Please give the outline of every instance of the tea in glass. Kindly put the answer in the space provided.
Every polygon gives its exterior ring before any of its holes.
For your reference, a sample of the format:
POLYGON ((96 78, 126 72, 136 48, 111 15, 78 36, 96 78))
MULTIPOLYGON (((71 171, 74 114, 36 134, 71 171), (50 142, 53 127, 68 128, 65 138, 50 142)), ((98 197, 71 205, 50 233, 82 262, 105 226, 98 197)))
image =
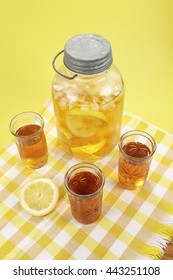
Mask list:
POLYGON ((156 145, 155 141, 152 136, 147 133, 142 131, 134 130, 135 131, 130 131, 122 135, 119 141, 119 158, 118 171, 119 185, 124 188, 134 190, 139 188, 143 186, 147 178, 152 158, 153 155, 156 149, 156 145))
POLYGON ((81 223, 86 224, 92 223, 96 221, 99 217, 101 213, 102 207, 102 197, 104 181, 104 176, 101 170, 96 166, 92 164, 86 163, 80 163, 70 168, 65 177, 65 186, 68 192, 71 207, 71 211, 74 218, 81 223))
POLYGON ((18 115, 13 118, 10 124, 10 129, 11 133, 15 136, 16 143, 21 158, 27 167, 32 168, 37 168, 41 167, 46 164, 48 157, 48 152, 46 140, 43 128, 44 128, 44 121, 42 117, 38 114, 33 112, 25 112, 18 115))

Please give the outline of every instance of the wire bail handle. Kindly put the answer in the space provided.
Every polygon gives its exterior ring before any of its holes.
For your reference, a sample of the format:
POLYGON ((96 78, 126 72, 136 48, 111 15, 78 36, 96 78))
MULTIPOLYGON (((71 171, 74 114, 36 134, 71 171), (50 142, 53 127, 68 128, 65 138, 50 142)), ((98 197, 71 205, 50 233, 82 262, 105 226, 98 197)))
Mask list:
POLYGON ((77 77, 77 74, 74 74, 76 75, 69 77, 71 76, 67 76, 63 74, 57 70, 55 64, 56 60, 59 56, 61 54, 65 51, 63 50, 58 53, 57 54, 54 58, 52 62, 52 66, 55 71, 56 72, 61 76, 67 79, 72 80, 77 77))

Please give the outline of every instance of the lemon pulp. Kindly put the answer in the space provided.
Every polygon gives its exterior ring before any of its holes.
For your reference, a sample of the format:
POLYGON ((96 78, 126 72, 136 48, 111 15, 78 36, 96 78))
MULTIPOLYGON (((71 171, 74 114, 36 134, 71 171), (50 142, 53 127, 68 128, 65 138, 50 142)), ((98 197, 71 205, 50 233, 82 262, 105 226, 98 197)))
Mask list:
POLYGON ((105 125, 106 125, 107 121, 105 116, 102 112, 91 110, 84 110, 74 109, 70 111, 69 111, 66 116, 66 124, 69 130, 73 135, 77 137, 86 138, 94 136, 98 131, 99 129, 105 125))
POLYGON ((52 180, 51 180, 47 178, 39 178, 30 181, 23 186, 21 190, 20 197, 20 202, 22 206, 26 211, 35 216, 43 216, 47 214, 53 210, 57 203, 59 195, 59 192, 57 187, 52 180))

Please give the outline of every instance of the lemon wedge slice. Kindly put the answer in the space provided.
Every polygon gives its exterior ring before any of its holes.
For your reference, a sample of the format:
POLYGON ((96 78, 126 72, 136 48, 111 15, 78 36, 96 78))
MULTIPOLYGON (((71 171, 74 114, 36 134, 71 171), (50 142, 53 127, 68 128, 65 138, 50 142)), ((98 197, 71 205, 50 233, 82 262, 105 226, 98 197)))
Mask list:
POLYGON ((69 130, 74 136, 82 138, 86 138, 94 136, 98 131, 99 129, 107 124, 107 120, 105 116, 102 112, 98 111, 91 110, 87 110, 73 109, 66 115, 66 124, 69 130))
POLYGON ((52 180, 51 180, 47 178, 38 178, 28 182, 22 187, 20 195, 20 201, 21 205, 24 209, 26 211, 31 214, 35 216, 43 216, 47 214, 52 211, 55 207, 57 203, 59 196, 59 191, 57 187, 52 180))
POLYGON ((72 152, 75 154, 76 153, 81 153, 81 152, 83 153, 90 154, 90 155, 97 152, 98 151, 105 145, 106 141, 104 139, 99 142, 100 143, 94 144, 90 144, 79 147, 76 147, 72 148, 72 152))

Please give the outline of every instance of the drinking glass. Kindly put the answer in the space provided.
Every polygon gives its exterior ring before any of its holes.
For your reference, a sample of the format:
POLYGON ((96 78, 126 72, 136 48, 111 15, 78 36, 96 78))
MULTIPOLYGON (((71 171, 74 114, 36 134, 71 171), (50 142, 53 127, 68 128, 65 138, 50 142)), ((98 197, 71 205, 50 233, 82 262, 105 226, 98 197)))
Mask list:
POLYGON ((37 168, 41 167, 46 164, 48 157, 48 152, 46 140, 44 132, 44 121, 42 117, 42 116, 37 113, 33 112, 24 112, 17 115, 11 120, 9 128, 10 128, 10 132, 14 135, 16 144, 21 158, 27 167, 32 168, 37 168))
POLYGON ((96 165, 84 162, 86 163, 80 163, 75 165, 68 170, 65 176, 65 186, 68 193, 70 203, 71 207, 71 211, 74 218, 80 223, 87 224, 95 222, 99 217, 101 213, 102 209, 102 200, 103 188, 105 180, 104 174, 96 165))
POLYGON ((119 146, 119 154, 118 173, 119 185, 126 189, 134 190, 139 188, 144 185, 148 175, 149 170, 153 155, 156 149, 156 143, 152 136, 147 133, 143 131, 138 130, 135 130, 124 133, 121 137, 118 144, 119 146))

